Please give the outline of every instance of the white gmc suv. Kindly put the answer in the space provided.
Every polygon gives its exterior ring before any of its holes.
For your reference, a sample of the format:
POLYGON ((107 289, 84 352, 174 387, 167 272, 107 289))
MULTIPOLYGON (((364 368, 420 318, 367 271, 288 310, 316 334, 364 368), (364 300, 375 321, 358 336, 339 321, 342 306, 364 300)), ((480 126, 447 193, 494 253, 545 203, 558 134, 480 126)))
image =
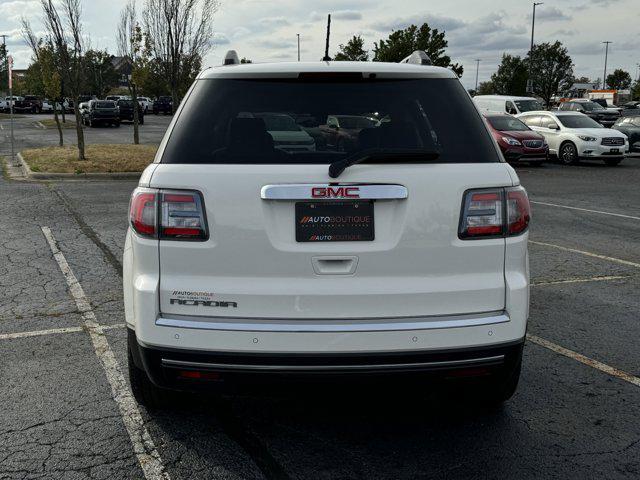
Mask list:
POLYGON ((166 133, 153 164, 146 169, 130 201, 130 223, 124 251, 124 303, 129 336, 129 369, 133 392, 140 403, 154 406, 168 389, 191 390, 251 379, 376 375, 422 379, 425 373, 472 382, 489 402, 501 403, 514 393, 519 377, 529 306, 528 229, 530 210, 527 195, 513 169, 504 161, 483 120, 458 78, 448 69, 411 63, 322 62, 232 65, 205 70, 191 88, 166 133), (314 150, 279 148, 263 119, 265 113, 288 115, 316 141, 314 150), (361 116, 378 120, 346 134, 351 137, 346 150, 328 146, 322 128, 329 115, 361 116))

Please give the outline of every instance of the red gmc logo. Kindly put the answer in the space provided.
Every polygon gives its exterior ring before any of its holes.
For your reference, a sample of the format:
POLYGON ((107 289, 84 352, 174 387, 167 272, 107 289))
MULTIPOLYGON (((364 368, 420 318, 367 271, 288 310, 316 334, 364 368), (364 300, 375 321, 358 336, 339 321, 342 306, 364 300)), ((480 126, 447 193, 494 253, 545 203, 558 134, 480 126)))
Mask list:
POLYGON ((360 198, 359 187, 314 187, 311 192, 312 198, 360 198))

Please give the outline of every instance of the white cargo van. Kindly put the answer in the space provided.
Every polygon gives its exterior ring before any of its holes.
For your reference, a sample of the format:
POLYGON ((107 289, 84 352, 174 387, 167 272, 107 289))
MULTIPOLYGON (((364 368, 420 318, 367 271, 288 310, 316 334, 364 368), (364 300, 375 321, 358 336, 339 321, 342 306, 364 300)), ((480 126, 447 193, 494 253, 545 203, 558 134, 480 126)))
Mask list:
POLYGON ((482 112, 493 113, 505 113, 515 115, 526 112, 544 110, 542 103, 535 98, 531 97, 502 96, 500 95, 481 95, 473 98, 475 103, 482 112))

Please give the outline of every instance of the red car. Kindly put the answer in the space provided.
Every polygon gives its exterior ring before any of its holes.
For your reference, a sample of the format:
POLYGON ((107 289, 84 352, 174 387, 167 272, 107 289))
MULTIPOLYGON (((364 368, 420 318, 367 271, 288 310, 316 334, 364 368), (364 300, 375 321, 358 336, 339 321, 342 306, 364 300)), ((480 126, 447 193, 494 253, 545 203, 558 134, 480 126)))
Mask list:
POLYGON ((507 162, 514 163, 527 162, 531 164, 539 164, 548 160, 548 154, 549 148, 543 136, 538 133, 533 131, 526 125, 518 119, 509 115, 495 114, 485 115, 488 125, 504 156, 507 162))

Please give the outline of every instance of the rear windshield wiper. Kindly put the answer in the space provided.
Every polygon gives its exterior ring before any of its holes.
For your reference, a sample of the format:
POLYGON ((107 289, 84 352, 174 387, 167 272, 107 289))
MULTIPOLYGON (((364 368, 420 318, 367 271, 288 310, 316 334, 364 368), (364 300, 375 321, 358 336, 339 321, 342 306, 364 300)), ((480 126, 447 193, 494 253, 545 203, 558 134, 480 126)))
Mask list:
POLYGON ((414 162, 418 163, 428 161, 437 160, 440 155, 437 151, 424 149, 406 148, 374 148, 359 151, 343 159, 330 164, 328 173, 331 178, 336 178, 342 174, 345 169, 353 165, 366 162, 389 162, 393 161, 402 162, 414 162))

